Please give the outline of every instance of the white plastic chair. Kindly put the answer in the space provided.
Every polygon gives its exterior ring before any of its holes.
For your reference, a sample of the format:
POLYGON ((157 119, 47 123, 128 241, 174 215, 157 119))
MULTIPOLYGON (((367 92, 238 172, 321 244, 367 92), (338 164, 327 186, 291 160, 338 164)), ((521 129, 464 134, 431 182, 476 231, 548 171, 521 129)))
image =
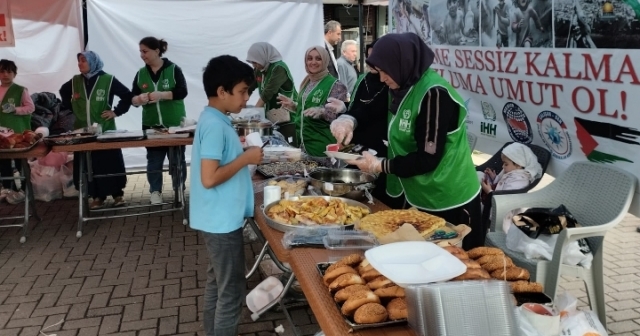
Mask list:
POLYGON ((477 140, 477 136, 471 133, 467 133, 468 143, 469 143, 470 151, 474 152, 472 151, 474 150, 477 140))
POLYGON ((555 299, 558 283, 562 274, 581 278, 585 283, 591 309, 597 313, 601 322, 606 327, 606 307, 604 297, 603 262, 603 242, 606 232, 622 221, 628 210, 635 190, 636 177, 625 171, 609 165, 586 162, 578 162, 572 164, 567 170, 549 185, 535 192, 512 195, 497 195, 493 197, 491 229, 486 238, 486 245, 500 248, 513 259, 515 264, 529 270, 532 280, 542 283, 546 294, 555 299), (559 234, 552 260, 528 260, 523 253, 509 250, 506 245, 506 235, 502 229, 502 223, 506 214, 513 209, 528 207, 554 208, 562 204, 574 215, 581 227, 566 229, 559 234), (591 270, 580 266, 569 266, 562 263, 563 247, 570 242, 586 237, 593 254, 591 270))

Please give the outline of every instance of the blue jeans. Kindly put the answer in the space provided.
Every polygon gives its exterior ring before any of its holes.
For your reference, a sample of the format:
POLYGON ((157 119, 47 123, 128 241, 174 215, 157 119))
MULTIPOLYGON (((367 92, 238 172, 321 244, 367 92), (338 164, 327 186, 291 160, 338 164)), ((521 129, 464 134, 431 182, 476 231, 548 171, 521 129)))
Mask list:
POLYGON ((216 234, 202 232, 209 258, 209 263, 207 271, 207 281, 204 296, 204 308, 203 315, 204 328, 206 336, 238 336, 238 322, 239 324, 246 288, 243 230, 241 228, 230 233, 216 234))
MULTIPOLYGON (((163 177, 162 172, 160 172, 163 168, 165 157, 167 157, 169 152, 169 147, 147 147, 147 178, 150 186, 149 190, 151 193, 157 191, 162 193, 163 177)), ((181 178, 183 186, 186 181, 186 173, 185 146, 180 146, 180 150, 182 151, 182 159, 180 163, 182 167, 182 174, 181 178)), ((170 170, 169 174, 173 176, 174 173, 170 170)), ((174 191, 178 186, 174 185, 174 191)))

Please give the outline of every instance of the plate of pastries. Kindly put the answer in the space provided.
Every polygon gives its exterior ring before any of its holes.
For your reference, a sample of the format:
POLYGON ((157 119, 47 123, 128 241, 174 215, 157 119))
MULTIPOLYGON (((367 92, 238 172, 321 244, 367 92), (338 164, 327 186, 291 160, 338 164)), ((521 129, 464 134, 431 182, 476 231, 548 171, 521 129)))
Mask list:
POLYGON ((346 323, 354 330, 401 324, 406 323, 408 315, 407 310, 407 304, 405 300, 405 290, 397 285, 374 269, 362 255, 356 254, 351 254, 334 263, 319 263, 317 266, 325 285, 335 301, 338 309, 345 318, 346 323))

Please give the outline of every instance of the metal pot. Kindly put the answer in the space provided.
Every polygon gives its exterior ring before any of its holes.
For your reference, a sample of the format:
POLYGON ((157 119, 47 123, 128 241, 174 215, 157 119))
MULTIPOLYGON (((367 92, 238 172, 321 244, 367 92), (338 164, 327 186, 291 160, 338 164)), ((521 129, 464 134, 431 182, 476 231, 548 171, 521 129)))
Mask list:
POLYGON ((245 136, 252 133, 257 132, 262 136, 269 136, 273 135, 274 125, 269 121, 239 120, 241 121, 232 121, 232 125, 237 132, 239 136, 245 136))
POLYGON ((337 197, 343 197, 353 199, 363 199, 365 196, 365 189, 373 188, 373 182, 377 179, 375 175, 364 172, 358 170, 341 168, 341 169, 319 168, 310 173, 311 185, 317 190, 326 195, 337 197))

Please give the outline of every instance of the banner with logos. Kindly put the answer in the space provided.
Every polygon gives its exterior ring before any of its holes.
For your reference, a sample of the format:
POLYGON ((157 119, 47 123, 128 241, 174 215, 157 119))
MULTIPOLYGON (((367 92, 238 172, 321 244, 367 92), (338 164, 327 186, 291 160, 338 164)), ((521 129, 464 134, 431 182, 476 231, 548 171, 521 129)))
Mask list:
MULTIPOLYGON (((585 160, 614 165, 640 176, 640 49, 640 3, 636 0, 389 0, 391 32, 416 32, 436 53, 434 68, 457 89, 465 99, 469 112, 467 123, 468 132, 477 134, 480 151, 493 154, 506 142, 534 143, 548 148, 553 156, 552 173, 557 174, 573 162, 585 160)), ((638 214, 640 207, 633 207, 638 214)))
POLYGON ((10 12, 9 0, 0 1, 0 47, 15 47, 15 40, 13 32, 11 10, 10 12))

